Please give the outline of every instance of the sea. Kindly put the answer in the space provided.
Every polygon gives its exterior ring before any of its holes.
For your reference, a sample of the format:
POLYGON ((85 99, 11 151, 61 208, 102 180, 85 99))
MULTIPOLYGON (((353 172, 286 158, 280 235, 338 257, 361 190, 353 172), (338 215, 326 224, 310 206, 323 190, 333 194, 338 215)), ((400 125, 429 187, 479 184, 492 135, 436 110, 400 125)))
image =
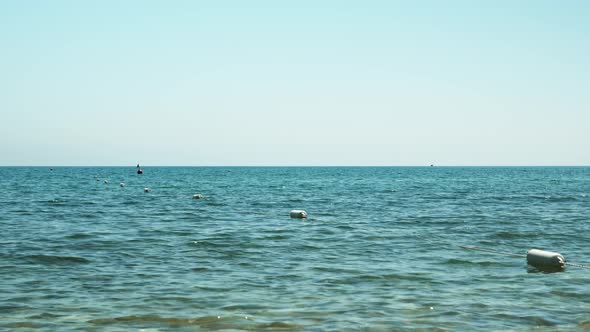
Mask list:
POLYGON ((526 258, 504 254, 525 255, 531 248, 561 253, 571 263, 590 266, 590 167, 143 167, 141 175, 132 167, 0 167, 0 331, 11 331, 590 331, 590 269, 569 265, 558 273, 527 266, 526 258), (308 218, 289 218, 292 209, 306 210, 308 218), (464 245, 498 252, 467 250, 464 245))

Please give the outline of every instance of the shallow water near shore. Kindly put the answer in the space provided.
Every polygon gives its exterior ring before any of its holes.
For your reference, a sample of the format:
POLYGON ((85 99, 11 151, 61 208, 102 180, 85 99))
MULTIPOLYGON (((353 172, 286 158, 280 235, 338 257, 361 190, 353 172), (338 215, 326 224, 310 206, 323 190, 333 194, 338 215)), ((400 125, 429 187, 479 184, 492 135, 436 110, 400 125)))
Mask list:
POLYGON ((132 167, 0 167, 0 330, 29 331, 213 331, 478 331, 500 330, 571 331, 590 330, 590 271, 569 266, 561 273, 547 273, 528 267, 523 259, 466 250, 458 247, 466 245, 521 254, 532 248, 561 252, 569 261, 590 266, 590 167, 146 167, 140 176, 132 167), (292 208, 308 211, 309 219, 289 219, 292 208), (202 194, 204 199, 193 199, 193 194, 202 194))

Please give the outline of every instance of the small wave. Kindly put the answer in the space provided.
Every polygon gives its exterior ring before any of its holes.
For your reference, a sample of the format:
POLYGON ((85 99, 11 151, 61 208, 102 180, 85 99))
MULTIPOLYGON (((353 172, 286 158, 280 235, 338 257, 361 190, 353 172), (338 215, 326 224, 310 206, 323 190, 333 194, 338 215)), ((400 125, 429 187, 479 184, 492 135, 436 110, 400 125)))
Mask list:
POLYGON ((155 300, 160 301, 170 301, 184 303, 190 303, 194 301, 194 299, 189 297, 175 296, 163 296, 161 297, 154 297, 155 300))
POLYGON ((432 279, 431 278, 418 274, 402 274, 390 273, 392 274, 387 274, 383 275, 383 279, 398 280, 421 281, 429 281, 432 279))
POLYGON ((30 310, 31 308, 30 306, 22 305, 16 305, 6 304, 4 305, 0 305, 0 313, 11 313, 17 311, 21 311, 30 310))
POLYGON ((337 217, 341 216, 340 214, 327 211, 323 212, 320 212, 313 214, 320 217, 337 217))
POLYGON ((206 202, 207 207, 208 206, 212 206, 216 207, 223 206, 227 205, 227 204, 219 202, 206 202))
POLYGON ((256 324, 258 325, 254 326, 253 330, 275 331, 292 331, 299 330, 303 329, 303 326, 281 322, 271 322, 273 323, 256 324))
POLYGON ((464 198, 463 196, 459 195, 425 195, 421 197, 422 199, 430 201, 455 201, 455 200, 464 198))
POLYGON ((320 245, 305 244, 299 247, 300 250, 309 251, 314 251, 324 249, 324 247, 320 245))
POLYGON ((286 235, 276 234, 278 235, 273 235, 265 237, 264 240, 269 240, 273 241, 280 240, 286 240, 290 238, 290 236, 286 235))
POLYGON ((529 233, 530 234, 522 233, 515 233, 504 231, 502 231, 495 234, 494 233, 494 237, 501 239, 514 239, 531 238, 535 238, 539 236, 537 234, 529 233))
POLYGON ((474 264, 485 267, 486 266, 491 266, 499 264, 498 262, 490 261, 471 261, 459 259, 450 259, 446 261, 446 264, 453 265, 472 265, 474 264))
POLYGON ((44 313, 31 316, 27 317, 30 319, 50 319, 60 317, 63 315, 54 314, 45 312, 44 313))
POLYGON ((40 327, 39 325, 34 323, 35 322, 29 322, 24 321, 20 322, 17 322, 9 323, 7 326, 11 328, 18 329, 24 328, 29 329, 39 328, 40 327))
POLYGON ((555 322, 549 320, 543 317, 537 316, 524 316, 523 319, 535 325, 536 326, 554 326, 556 325, 555 322))
POLYGON ((191 241, 186 243, 187 246, 194 247, 206 247, 204 248, 211 247, 224 247, 225 245, 223 244, 205 240, 194 240, 196 241, 191 241))
POLYGON ((446 262, 446 264, 454 265, 458 265, 471 264, 471 262, 466 260, 456 259, 448 259, 446 262))
POLYGON ((252 207, 261 208, 266 208, 270 209, 274 207, 275 207, 276 204, 272 202, 253 202, 250 204, 252 207))
POLYGON ((196 272, 205 272, 210 271, 210 268, 204 267, 194 267, 196 268, 191 268, 191 271, 196 272))
POLYGON ((544 274, 559 273, 564 272, 564 269, 557 267, 545 267, 541 269, 530 265, 527 265, 527 273, 539 273, 544 274))
POLYGON ((67 236, 66 237, 66 238, 73 239, 85 239, 94 237, 93 235, 82 233, 73 233, 75 234, 71 234, 67 236))
POLYGON ((557 324, 556 323, 539 316, 519 316, 503 313, 502 313, 494 315, 497 317, 503 320, 513 320, 524 321, 532 324, 535 326, 554 326, 557 324))
POLYGON ((84 258, 75 256, 67 256, 45 255, 29 255, 22 258, 30 263, 50 265, 58 265, 65 264, 65 265, 74 263, 79 264, 83 264, 90 263, 90 261, 84 258))
POLYGON ((88 323, 99 325, 126 324, 156 324, 167 325, 171 327, 188 327, 192 326, 215 330, 233 329, 248 330, 275 331, 291 331, 302 330, 304 326, 282 322, 275 322, 254 324, 246 318, 214 316, 207 316, 192 318, 162 317, 158 315, 133 315, 117 317, 89 320, 88 323))
POLYGON ((226 311, 248 311, 261 310, 268 309, 268 307, 264 305, 250 304, 235 304, 233 305, 228 305, 221 308, 222 309, 226 311))
POLYGON ((552 292, 551 290, 551 294, 557 295, 561 297, 572 298, 578 298, 583 299, 588 298, 588 294, 586 293, 580 293, 561 291, 557 290, 553 290, 552 292))
POLYGON ((13 210, 9 212, 16 213, 22 215, 34 215, 35 213, 29 210, 20 209, 14 210, 13 210))
POLYGON ((77 216, 81 219, 96 219, 100 217, 98 214, 94 213, 83 213, 85 214, 80 214, 77 216))
POLYGON ((573 196, 563 196, 559 197, 553 196, 549 196, 544 199, 548 202, 557 202, 555 203, 564 202, 573 202, 578 201, 578 198, 573 196))
POLYGON ((51 205, 55 204, 60 205, 65 205, 65 202, 61 200, 57 199, 52 199, 45 202, 46 203, 47 203, 51 205))
POLYGON ((549 198, 549 196, 542 195, 538 195, 532 194, 534 195, 524 196, 519 197, 525 200, 527 199, 540 200, 545 200, 549 198))
POLYGON ((220 320, 219 316, 206 316, 198 318, 177 318, 173 317, 169 318, 156 315, 131 315, 129 316, 125 316, 110 318, 105 318, 90 320, 89 323, 100 325, 106 325, 122 323, 156 323, 165 324, 178 327, 179 326, 184 326, 209 324, 213 322, 217 322, 220 320))
POLYGON ((315 266, 317 267, 312 267, 313 270, 321 272, 325 272, 342 273, 350 273, 354 274, 359 272, 358 270, 354 269, 350 269, 335 267, 329 266, 331 267, 323 266, 315 266))
POLYGON ((357 279, 357 280, 362 282, 363 281, 371 281, 384 279, 382 275, 370 275, 364 274, 366 275, 361 275, 355 278, 357 279))

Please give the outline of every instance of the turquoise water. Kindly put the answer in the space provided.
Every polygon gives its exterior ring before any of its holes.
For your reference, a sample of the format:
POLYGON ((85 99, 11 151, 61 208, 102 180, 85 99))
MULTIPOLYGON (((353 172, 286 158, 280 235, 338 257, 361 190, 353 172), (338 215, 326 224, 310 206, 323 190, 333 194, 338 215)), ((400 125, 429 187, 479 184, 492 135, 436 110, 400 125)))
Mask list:
POLYGON ((547 273, 530 268, 523 259, 460 249, 461 244, 522 254, 530 247, 561 252, 570 262, 590 265, 590 168, 453 168, 449 167, 381 168, 224 168, 144 167, 144 175, 137 175, 135 168, 5 168, 0 168, 0 330, 27 331, 383 331, 524 331, 590 331, 590 270, 570 267, 559 273, 547 273), (305 209, 310 215, 306 220, 288 218, 290 209, 305 209), (197 192, 205 196, 200 200, 191 199, 197 192))

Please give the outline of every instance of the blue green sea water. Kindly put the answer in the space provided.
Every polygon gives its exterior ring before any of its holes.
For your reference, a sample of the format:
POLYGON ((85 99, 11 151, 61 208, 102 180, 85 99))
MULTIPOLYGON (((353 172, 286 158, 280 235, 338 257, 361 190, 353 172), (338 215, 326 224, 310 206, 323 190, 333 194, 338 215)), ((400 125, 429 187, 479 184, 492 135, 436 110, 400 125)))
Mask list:
POLYGON ((458 246, 467 245, 520 254, 532 248, 561 252, 569 262, 590 265, 590 167, 145 167, 141 176, 131 167, 1 167, 0 178, 0 331, 508 331, 590 331, 590 271, 570 266, 560 273, 548 273, 532 268, 521 258, 465 250, 458 246), (308 219, 290 219, 289 210, 302 208, 310 214, 308 219), (198 192, 204 199, 192 199, 198 192))

